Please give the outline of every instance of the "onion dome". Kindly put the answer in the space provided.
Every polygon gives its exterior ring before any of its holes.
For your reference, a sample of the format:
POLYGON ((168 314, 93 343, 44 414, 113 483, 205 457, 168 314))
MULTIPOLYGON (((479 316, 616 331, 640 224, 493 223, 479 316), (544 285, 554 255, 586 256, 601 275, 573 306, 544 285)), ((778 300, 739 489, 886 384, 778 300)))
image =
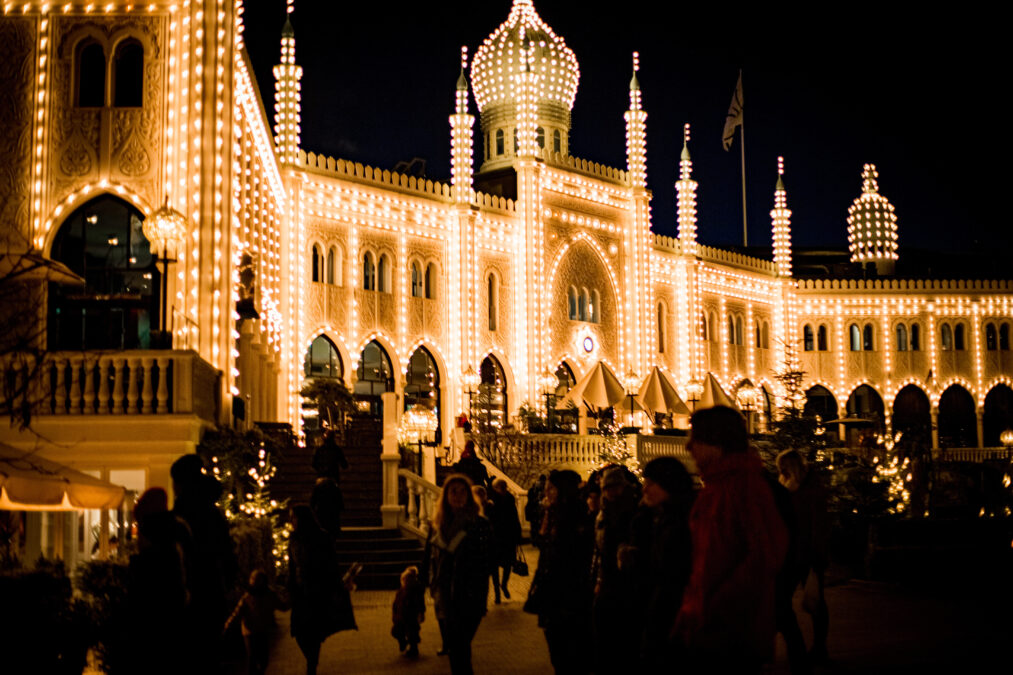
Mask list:
POLYGON ((863 171, 863 192, 849 208, 848 223, 849 248, 852 262, 897 260, 897 220, 893 207, 885 197, 878 193, 877 172, 875 165, 865 163, 863 171))
POLYGON ((519 73, 529 70, 539 75, 540 95, 539 105, 552 104, 565 107, 566 113, 572 109, 579 78, 579 67, 575 56, 562 39, 538 15, 531 0, 514 0, 509 16, 484 42, 478 49, 472 63, 471 73, 475 98, 480 112, 501 103, 513 105, 519 98, 519 73))

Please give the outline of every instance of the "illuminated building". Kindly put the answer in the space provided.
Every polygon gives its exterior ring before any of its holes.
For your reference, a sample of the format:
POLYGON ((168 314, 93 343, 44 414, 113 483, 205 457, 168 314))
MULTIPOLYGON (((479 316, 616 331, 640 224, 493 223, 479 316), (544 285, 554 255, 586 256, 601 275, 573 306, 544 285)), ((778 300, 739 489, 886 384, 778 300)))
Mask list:
MULTIPOLYGON (((242 2, 178 0, 148 3, 6 3, 0 30, 0 61, 8 65, 0 89, 15 104, 4 109, 2 218, 7 253, 37 250, 88 278, 84 292, 51 288, 41 313, 51 357, 44 400, 34 420, 44 454, 135 487, 167 484, 171 459, 194 448, 203 430, 236 417, 241 400, 244 421, 300 422, 303 378, 341 375, 363 398, 392 390, 406 402, 438 404, 442 430, 477 400, 494 422, 505 423, 521 404, 542 405, 545 391, 572 381, 602 360, 618 375, 645 377, 657 364, 682 391, 711 372, 731 395, 747 380, 764 393, 764 412, 783 394, 773 374, 795 357, 822 412, 840 417, 880 414, 889 426, 895 401, 907 400, 933 422, 933 445, 993 447, 1009 419, 990 411, 990 400, 1012 401, 1009 338, 1013 297, 1007 281, 900 279, 799 279, 792 277, 791 212, 779 174, 772 213, 773 261, 704 246, 708 224, 697 222, 688 126, 678 182, 678 238, 652 233, 646 164, 649 92, 641 92, 635 56, 626 121, 627 165, 618 169, 580 159, 569 145, 570 114, 579 80, 578 59, 527 0, 515 0, 507 18, 462 66, 456 88, 447 86, 452 180, 434 181, 316 154, 300 145, 300 75, 293 24, 285 23, 270 115, 243 48, 242 2), (188 228, 167 266, 168 326, 159 325, 162 266, 156 263, 139 224, 163 204, 184 216, 188 228), (157 349, 152 333, 171 332, 174 350, 157 349)), ((897 256, 897 216, 877 189, 875 167, 866 166, 861 194, 846 217, 853 260, 873 263, 884 276, 897 256)), ((0 439, 19 447, 34 447, 38 437, 5 428, 0 439)))

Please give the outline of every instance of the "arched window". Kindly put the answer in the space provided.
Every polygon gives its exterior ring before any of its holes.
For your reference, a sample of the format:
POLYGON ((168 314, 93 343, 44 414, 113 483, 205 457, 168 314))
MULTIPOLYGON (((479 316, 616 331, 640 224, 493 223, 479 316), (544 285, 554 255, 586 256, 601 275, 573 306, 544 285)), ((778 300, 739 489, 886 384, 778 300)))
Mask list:
POLYGON ((991 323, 987 323, 985 328, 986 340, 986 349, 990 351, 995 351, 998 347, 998 335, 995 324, 991 323))
POLYGON ((440 407, 440 374, 436 363, 430 352, 425 347, 419 346, 409 359, 407 371, 405 375, 404 400, 404 410, 408 410, 412 405, 420 404, 436 412, 437 426, 435 440, 439 441, 442 437, 440 407))
POLYGON ((311 250, 311 280, 314 282, 322 282, 323 263, 322 254, 320 246, 314 243, 311 250))
POLYGON ((428 299, 434 299, 435 297, 436 269, 434 263, 428 263, 425 268, 424 281, 424 296, 428 299))
POLYGON ((389 293, 392 291, 391 284, 391 266, 390 257, 385 253, 380 255, 377 271, 377 288, 380 292, 389 293))
POLYGON ((912 351, 920 351, 920 325, 914 322, 910 327, 910 335, 909 346, 912 351))
POLYGON ((850 350, 853 351, 862 351, 862 346, 861 331, 856 323, 849 326, 850 350))
POLYGON ((568 290, 568 318, 571 320, 577 320, 578 316, 578 311, 577 304, 578 306, 577 292, 576 287, 570 286, 568 290))
POLYGON ((735 344, 735 330, 734 319, 732 316, 728 316, 727 321, 727 340, 729 344, 735 344))
POLYGON ((896 351, 908 351, 908 334, 906 326, 901 323, 896 326, 896 351))
POLYGON ((102 45, 92 41, 86 43, 79 49, 77 67, 77 106, 82 107, 103 107, 105 103, 106 58, 102 45))
POLYGON ((304 370, 306 378, 326 378, 335 379, 343 377, 343 364, 339 353, 332 341, 322 334, 313 340, 305 356, 304 370))
POLYGON ((764 321, 761 326, 761 344, 763 349, 769 349, 769 326, 768 322, 764 321))
POLYGON ((360 356, 354 387, 355 395, 365 398, 378 399, 382 393, 394 391, 393 369, 387 352, 379 343, 374 340, 366 345, 360 356))
POLYGON ((762 342, 762 338, 760 324, 759 320, 754 320, 754 348, 761 348, 762 342))
POLYGON ((536 140, 537 144, 540 149, 544 149, 545 145, 545 132, 543 127, 538 126, 536 130, 536 140))
POLYGON ((863 329, 863 349, 866 351, 870 351, 874 350, 874 336, 872 324, 866 323, 863 329))
POLYGON ((508 404, 506 380, 502 367, 495 357, 489 355, 482 362, 480 366, 480 382, 474 404, 477 413, 475 421, 480 431, 493 431, 502 428, 507 420, 508 404))
POLYGON ((965 328, 963 323, 957 323, 954 327, 954 349, 962 352, 965 348, 965 328))
POLYGON ((705 340, 709 340, 709 329, 707 317, 706 313, 701 312, 700 317, 700 335, 701 339, 705 340))
POLYGON ((940 337, 941 349, 944 351, 951 351, 953 348, 953 337, 952 330, 949 324, 943 323, 940 327, 940 337))
POLYGON ((495 133, 496 153, 499 156, 503 155, 505 151, 504 137, 504 133, 503 129, 497 129, 495 133))
POLYGON ((578 300, 578 320, 583 321, 588 321, 588 306, 589 298, 587 288, 582 288, 579 293, 578 300))
POLYGON ((553 131, 553 151, 556 153, 561 153, 561 132, 557 129, 553 131))
MULTIPOLYGON (((142 231, 143 214, 127 202, 111 195, 102 195, 85 203, 70 214, 60 227, 52 245, 51 258, 65 265, 85 280, 84 286, 48 284, 48 349, 56 350, 146 349, 170 345, 152 340, 152 333, 160 330, 159 322, 164 313, 167 323, 173 312, 161 312, 162 265, 156 266, 149 244, 142 231)), ((176 271, 170 265, 169 275, 176 271)))
POLYGON ((596 289, 592 289, 591 293, 590 316, 591 323, 600 323, 600 292, 596 289))
POLYGON ((490 157, 490 136, 487 132, 484 135, 484 140, 485 158, 488 160, 490 157))
POLYGON ((999 350, 1010 350, 1010 327, 1009 323, 1002 323, 999 329, 999 350))
POLYGON ((828 330, 826 324, 822 324, 818 327, 817 334, 817 351, 828 351, 828 330))
POLYGON ((423 282, 421 268, 417 262, 413 261, 411 264, 411 293, 412 297, 422 297, 423 293, 423 282))
POLYGON ((804 351, 814 351, 814 335, 812 325, 806 324, 803 329, 803 347, 804 351))
POLYGON ((708 339, 715 342, 720 342, 720 325, 718 322, 717 314, 713 311, 708 314, 708 339))
POLYGON ((741 317, 736 317, 735 322, 735 344, 740 346, 744 344, 743 321, 741 317))
POLYGON ((518 132, 516 126, 513 130, 513 154, 516 156, 518 153, 519 149, 518 132))
POLYGON ((334 246, 330 246, 328 250, 326 264, 326 282, 331 285, 335 284, 335 265, 336 251, 334 246))
POLYGON ((363 290, 376 291, 376 268, 372 252, 366 251, 363 256, 363 290))
POLYGON ((658 345, 657 349, 658 353, 665 353, 666 335, 666 311, 664 303, 659 302, 657 306, 657 325, 658 345))
POLYGON ((487 278, 487 297, 488 329, 491 331, 496 331, 498 322, 498 280, 494 273, 490 273, 487 278))
POLYGON ((134 39, 123 40, 117 47, 114 59, 114 107, 141 107, 143 103, 143 86, 144 50, 140 42, 134 39))

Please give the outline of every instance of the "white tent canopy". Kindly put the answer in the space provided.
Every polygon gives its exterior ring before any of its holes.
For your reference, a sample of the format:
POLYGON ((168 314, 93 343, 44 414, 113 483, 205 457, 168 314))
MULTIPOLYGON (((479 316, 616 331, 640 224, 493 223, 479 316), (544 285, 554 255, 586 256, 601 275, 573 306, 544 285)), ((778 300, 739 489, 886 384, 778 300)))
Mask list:
POLYGON ((700 399, 695 409, 702 409, 717 406, 726 406, 738 410, 739 407, 732 398, 728 396, 712 373, 708 373, 704 383, 703 391, 700 399))
POLYGON ((638 400, 644 408, 655 413, 687 415, 690 411, 669 379, 659 367, 655 366, 641 387, 638 396, 638 400))
POLYGON ((622 402, 626 394, 625 389, 620 381, 604 362, 599 361, 588 373, 584 375, 556 405, 556 409, 565 409, 569 406, 571 401, 575 403, 582 401, 591 406, 601 409, 608 408, 622 402))
POLYGON ((0 444, 0 509, 31 511, 62 511, 86 509, 117 509, 124 499, 125 488, 94 477, 53 461, 42 458, 31 452, 25 452, 4 444, 0 444))

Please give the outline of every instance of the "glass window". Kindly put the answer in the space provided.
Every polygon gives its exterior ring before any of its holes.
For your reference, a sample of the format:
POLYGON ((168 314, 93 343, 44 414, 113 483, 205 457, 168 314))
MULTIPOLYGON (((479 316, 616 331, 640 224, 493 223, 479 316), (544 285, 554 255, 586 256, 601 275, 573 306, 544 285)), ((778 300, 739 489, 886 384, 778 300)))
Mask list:
POLYGON ((497 280, 494 274, 490 273, 487 278, 487 301, 488 323, 488 328, 491 332, 497 330, 498 306, 498 287, 497 280))
POLYGON ((544 149, 545 145, 545 132, 543 127, 538 126, 536 130, 536 140, 537 144, 540 149, 544 149))
POLYGON ((962 351, 965 349, 965 328, 963 323, 957 323, 954 328, 954 349, 962 351))
POLYGON ((657 306, 657 323, 658 345, 657 350, 660 354, 665 352, 665 346, 666 336, 665 331, 666 315, 664 303, 659 303, 657 306))
MULTIPOLYGON (((51 256, 85 279, 85 286, 49 284, 48 318, 48 346, 52 350, 145 349, 153 347, 150 332, 159 330, 162 274, 163 265, 157 265, 142 230, 143 214, 128 203, 111 195, 102 195, 80 206, 64 221, 53 243, 51 256)), ((171 318, 171 312, 166 312, 167 323, 171 318)))
POLYGON ((896 351, 908 351, 908 335, 906 326, 903 324, 898 324, 896 327, 896 351))
POLYGON ((376 270, 372 253, 367 251, 363 257, 363 290, 376 290, 376 270))
POLYGON ((953 348, 953 337, 952 330, 949 324, 943 323, 940 327, 940 340, 942 351, 951 351, 953 348))
POLYGON ((103 107, 105 103, 105 91, 106 61, 103 46, 94 42, 85 44, 79 51, 78 60, 77 101, 79 107, 103 107))
POLYGON ((581 288, 578 298, 578 319, 581 321, 588 321, 588 292, 586 288, 581 288))
POLYGON ((561 153, 561 133, 558 129, 553 131, 553 151, 556 153, 561 153))
POLYGON ((418 263, 413 261, 411 264, 411 293, 412 297, 422 297, 423 291, 423 282, 421 269, 418 263))
POLYGON ((496 155, 501 156, 505 153, 504 142, 504 131, 501 129, 497 129, 495 134, 496 142, 496 155))
POLYGON ((594 323, 600 323, 600 295, 598 289, 593 289, 591 292, 590 319, 594 323))
POLYGON ((575 321, 578 317, 578 311, 577 306, 578 302, 577 297, 577 292, 574 286, 570 286, 568 292, 568 318, 575 321))
POLYGON ((863 331, 863 350, 870 351, 874 350, 874 336, 872 324, 865 324, 863 331))
POLYGON ((377 273, 377 288, 380 292, 391 293, 390 266, 390 257, 386 254, 380 255, 377 273))
POLYGON ((124 41, 117 47, 114 62, 114 107, 139 107, 143 105, 143 77, 144 59, 143 46, 136 40, 130 39, 124 41))
POLYGON ((424 279, 424 296, 428 299, 435 299, 436 269, 434 263, 430 263, 426 265, 424 279))
POLYGON ((313 340, 305 356, 304 370, 306 378, 323 378, 338 379, 343 377, 343 364, 339 353, 332 341, 322 334, 313 340))
POLYGON ((849 327, 850 349, 852 351, 861 351, 862 347, 861 332, 857 324, 851 324, 849 327))
POLYGON ((326 279, 327 283, 333 285, 335 282, 335 258, 336 256, 335 249, 332 245, 328 251, 326 265, 326 279))
POLYGON ((986 349, 990 351, 997 350, 998 344, 998 335, 995 324, 989 323, 985 325, 986 343, 986 349))
POLYGON ((480 368, 480 382, 475 403, 477 419, 473 421, 481 431, 491 431, 502 428, 507 420, 508 406, 507 389, 504 371, 496 358, 489 354, 482 362, 480 368))
POLYGON ((817 333, 817 349, 820 351, 828 351, 828 330, 826 324, 819 326, 817 333))
POLYGON ((1010 327, 1009 323, 1002 323, 999 329, 999 346, 1000 350, 1010 350, 1010 327))
POLYGON ((320 247, 314 243, 311 250, 311 280, 314 282, 320 282, 321 280, 322 260, 320 247))
POLYGON ((803 330, 803 347, 804 351, 814 351, 814 337, 812 325, 806 324, 803 330))
POLYGON ((910 333, 909 346, 912 351, 920 351, 920 325, 914 322, 910 327, 910 333))
POLYGON ((394 391, 393 371, 389 357, 384 348, 374 340, 366 345, 360 357, 357 373, 357 380, 354 386, 354 395, 366 397, 377 397, 382 393, 394 391))

